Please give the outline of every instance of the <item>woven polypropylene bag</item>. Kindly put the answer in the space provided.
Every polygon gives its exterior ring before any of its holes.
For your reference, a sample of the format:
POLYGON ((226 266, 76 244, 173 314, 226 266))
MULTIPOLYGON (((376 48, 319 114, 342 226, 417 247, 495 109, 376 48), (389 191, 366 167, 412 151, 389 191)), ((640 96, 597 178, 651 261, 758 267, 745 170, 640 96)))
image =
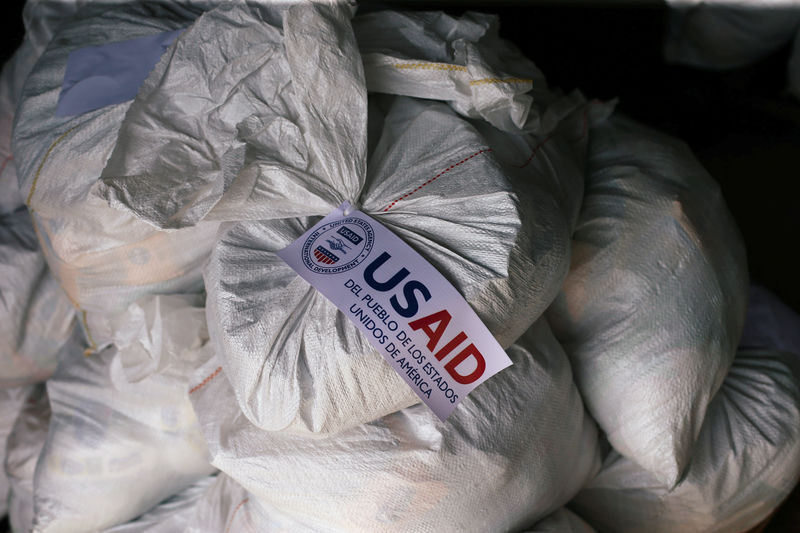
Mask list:
POLYGON ((75 319, 74 309, 49 270, 42 255, 33 226, 20 194, 11 146, 12 124, 23 81, 48 42, 59 16, 68 16, 75 8, 68 2, 50 7, 47 2, 33 2, 26 5, 24 13, 28 31, 22 44, 3 67, 0 77, 0 387, 12 387, 43 380, 55 371, 57 350, 69 338, 75 319))
POLYGON ((581 195, 585 124, 578 94, 563 98, 541 112, 550 128, 547 136, 516 135, 493 128, 484 121, 468 122, 444 104, 407 98, 377 98, 368 105, 362 66, 347 7, 305 3, 280 9, 229 4, 208 13, 181 36, 169 63, 159 65, 131 108, 97 193, 159 227, 184 227, 204 220, 233 221, 222 229, 205 274, 210 330, 245 416, 263 429, 334 431, 374 419, 419 401, 346 318, 275 255, 316 221, 346 199, 390 228, 432 263, 456 286, 503 346, 508 346, 542 313, 556 293, 567 268, 569 237, 581 195), (151 150, 152 123, 166 123, 157 133, 164 149, 151 150), (223 59, 236 56, 235 69, 223 59))
MULTIPOLYGON (((49 402, 43 385, 38 385, 29 397, 20 414, 9 437, 5 465, 10 480, 9 509, 9 521, 13 532, 28 532, 32 530, 34 513, 34 501, 33 482, 36 463, 47 436, 50 418, 49 402)), ((202 479, 185 490, 166 500, 133 521, 106 529, 103 533, 124 533, 145 532, 174 533, 182 530, 196 511, 196 506, 205 492, 214 481, 213 476, 202 479)))
POLYGON ((34 479, 34 529, 41 532, 86 531, 102 529, 130 521, 169 497, 213 472, 200 428, 187 395, 187 370, 207 347, 201 308, 191 305, 190 297, 156 296, 132 305, 125 315, 115 319, 130 326, 116 339, 119 345, 85 356, 80 348, 60 354, 57 372, 46 384, 52 412, 46 443, 39 458, 34 479), (169 365, 157 364, 165 350, 173 359, 169 365))
POLYGON ((746 258, 738 232, 715 182, 696 161, 685 144, 619 116, 596 124, 591 130, 586 191, 573 242, 570 272, 547 317, 572 362, 576 381, 589 410, 616 450, 650 472, 668 486, 676 483, 690 459, 690 451, 702 424, 709 402, 720 385, 732 361, 744 319, 747 288, 746 258))
POLYGON ((497 16, 471 12, 455 17, 442 12, 403 12, 380 10, 356 17, 353 22, 356 36, 363 59, 366 82, 369 91, 446 101, 463 116, 482 119, 505 131, 528 131, 539 134, 548 126, 541 121, 539 104, 551 101, 554 95, 548 91, 544 76, 539 69, 510 43, 498 37, 499 20, 497 16))
POLYGON ((304 533, 308 530, 301 524, 277 518, 274 513, 269 513, 244 488, 224 473, 220 473, 195 506, 194 513, 183 531, 187 533, 212 533, 227 532, 248 533, 276 533, 281 532, 304 533))
MULTIPOLYGON (((0 389, 0 455, 5 458, 8 451, 8 439, 13 430, 18 417, 25 407, 25 403, 32 394, 33 387, 27 386, 4 389, 0 389)), ((5 468, 0 473, 0 514, 6 514, 9 509, 9 495, 13 480, 5 468)))
POLYGON ((56 368, 58 351, 69 338, 76 321, 75 311, 69 300, 51 273, 40 250, 30 216, 25 208, 21 208, 9 214, 0 214, 0 388, 19 386, 44 380, 50 376, 56 368))
POLYGON ((50 416, 49 404, 44 384, 39 384, 34 387, 29 387, 29 392, 6 442, 4 468, 9 481, 8 508, 9 521, 12 531, 18 532, 31 531, 33 522, 33 480, 36 463, 46 438, 50 416))
POLYGON ((22 13, 22 17, 25 28, 25 34, 19 47, 3 66, 0 75, 0 192, 0 214, 12 212, 23 205, 23 199, 19 193, 16 169, 11 148, 12 127, 16 108, 22 91, 24 82, 60 24, 73 15, 85 0, 63 0, 56 2, 48 0, 26 0, 22 13))
MULTIPOLYGON (((170 233, 158 231, 125 212, 116 210, 89 193, 116 142, 118 129, 130 103, 124 102, 75 116, 56 116, 55 112, 69 55, 75 50, 179 29, 191 23, 199 11, 176 4, 119 2, 113 4, 93 2, 83 7, 74 18, 65 21, 27 79, 22 93, 13 134, 14 157, 22 193, 32 213, 48 263, 69 296, 84 311, 101 316, 108 312, 118 312, 141 295, 154 292, 176 292, 198 290, 202 287, 200 269, 213 239, 213 228, 200 228, 170 233)), ((91 333, 98 344, 105 340, 91 333)))
POLYGON ((539 321, 507 352, 514 363, 472 392, 443 423, 425 405, 418 405, 346 431, 323 435, 297 435, 259 430, 240 411, 224 372, 215 357, 199 369, 190 395, 208 441, 214 464, 244 487, 266 509, 315 531, 507 531, 530 525, 565 504, 596 471, 599 454, 595 424, 587 415, 572 379, 568 360, 543 319, 539 321))
MULTIPOLYGON (((206 493, 212 488, 216 481, 216 476, 207 476, 177 494, 162 502, 146 513, 130 522, 112 527, 103 531, 103 533, 176 533, 181 532, 188 533, 188 526, 198 512, 200 506, 204 505, 206 493)), ((212 531, 225 533, 225 529, 218 529, 212 531)), ((242 531, 229 529, 228 531, 242 531)))
MULTIPOLYGON (((502 346, 508 346, 545 308, 557 290, 568 256, 569 215, 562 210, 551 179, 546 173, 524 185, 510 179, 509 165, 491 153, 493 143, 442 105, 398 99, 388 112, 382 137, 373 156, 375 174, 358 197, 362 210, 395 232, 440 270, 460 291, 502 346), (441 177, 421 189, 420 184, 437 176, 441 177)), ((207 268, 206 282, 209 293, 208 316, 211 331, 245 414, 263 429, 281 429, 294 424, 315 431, 332 431, 368 421, 419 401, 344 315, 279 259, 275 253, 300 236, 316 218, 237 223, 224 228, 207 268)), ((556 146, 552 161, 565 159, 556 146)), ((567 126, 561 134, 566 138, 572 133, 567 126)), ((565 174, 574 169, 566 161, 565 174)), ((337 200, 329 199, 331 211, 337 200)))
POLYGON ((800 359, 794 354, 753 350, 739 352, 723 385, 709 407, 705 422, 692 452, 692 459, 682 479, 673 489, 631 461, 614 452, 604 462, 603 469, 570 504, 578 513, 601 531, 663 533, 695 532, 736 533, 749 530, 767 518, 792 490, 800 476, 800 359))

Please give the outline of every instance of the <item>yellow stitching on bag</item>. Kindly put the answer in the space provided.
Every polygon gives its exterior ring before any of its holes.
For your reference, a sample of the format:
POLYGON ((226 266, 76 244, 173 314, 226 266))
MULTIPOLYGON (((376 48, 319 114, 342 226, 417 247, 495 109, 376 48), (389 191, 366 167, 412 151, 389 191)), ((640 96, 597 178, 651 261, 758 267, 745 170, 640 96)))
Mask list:
POLYGON ((55 147, 58 144, 70 133, 78 126, 74 126, 58 137, 48 149, 45 154, 37 169, 29 194, 26 200, 26 204, 30 209, 31 200, 35 190, 41 171, 43 168, 44 164, 52 151, 55 147))
POLYGON ((442 63, 397 63, 392 65, 399 69, 416 69, 433 70, 456 71, 460 71, 467 72, 467 67, 459 65, 446 64, 442 63))
MULTIPOLYGON (((36 188, 41 171, 47 159, 54 148, 70 133, 78 127, 76 125, 65 132, 55 140, 47 150, 38 167, 28 196, 26 200, 26 205, 28 206, 33 227, 39 241, 44 242, 34 215, 35 210, 30 206, 31 200, 36 188)), ((84 326, 90 345, 84 352, 84 356, 89 356, 97 351, 97 345, 93 338, 88 324, 86 311, 81 309, 80 305, 65 291, 67 297, 75 308, 81 313, 81 320, 84 326)), ((42 254, 47 252, 42 247, 42 254)))
MULTIPOLYGON (((397 63, 392 66, 399 69, 405 69, 412 70, 416 69, 429 70, 456 71, 466 72, 468 70, 466 66, 440 63, 397 63)), ((510 84, 519 83, 533 83, 533 79, 517 78, 510 77, 505 79, 495 78, 487 78, 472 80, 468 83, 471 85, 498 84, 506 83, 510 84)))
POLYGON ((87 312, 84 310, 82 310, 81 320, 82 320, 88 339, 90 343, 90 347, 84 350, 84 356, 88 357, 97 351, 97 347, 96 343, 93 338, 90 331, 87 319, 87 312))
POLYGON ((472 86, 475 85, 492 84, 496 84, 507 83, 511 84, 516 83, 533 83, 533 79, 513 78, 507 78, 503 79, 495 78, 486 78, 482 79, 472 80, 468 83, 472 86))
MULTIPOLYGON (((91 345, 88 349, 84 350, 84 355, 88 356, 97 351, 97 346, 91 334, 87 319, 86 318, 86 311, 82 309, 76 300, 68 293, 64 290, 64 295, 68 298, 71 304, 75 307, 76 311, 82 313, 82 321, 89 341, 91 345)), ((44 242, 44 241, 40 232, 39 226, 34 216, 34 210, 31 208, 29 212, 31 216, 32 225, 39 242, 44 242)), ((42 246, 41 249, 43 256, 47 254, 46 249, 42 246)))

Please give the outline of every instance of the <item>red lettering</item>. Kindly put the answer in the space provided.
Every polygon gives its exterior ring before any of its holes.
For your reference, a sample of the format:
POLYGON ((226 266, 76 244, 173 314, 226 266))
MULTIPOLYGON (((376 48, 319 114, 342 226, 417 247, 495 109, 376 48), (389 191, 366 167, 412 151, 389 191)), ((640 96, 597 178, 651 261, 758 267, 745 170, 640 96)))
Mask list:
POLYGON ((462 331, 453 339, 448 343, 439 351, 435 355, 436 359, 441 361, 443 359, 453 350, 465 340, 467 339, 467 335, 462 331))
POLYGON ((473 382, 480 378, 484 371, 486 366, 483 356, 472 342, 467 347, 446 364, 445 369, 452 377, 456 381, 461 384, 465 385, 473 382), (470 374, 465 376, 457 372, 456 368, 469 357, 473 357, 477 364, 475 369, 470 374))
POLYGON ((427 346, 430 351, 433 351, 438 343, 452 318, 448 311, 442 310, 408 323, 413 330, 421 329, 429 338, 427 346), (434 329, 430 329, 432 324, 440 324, 434 329))

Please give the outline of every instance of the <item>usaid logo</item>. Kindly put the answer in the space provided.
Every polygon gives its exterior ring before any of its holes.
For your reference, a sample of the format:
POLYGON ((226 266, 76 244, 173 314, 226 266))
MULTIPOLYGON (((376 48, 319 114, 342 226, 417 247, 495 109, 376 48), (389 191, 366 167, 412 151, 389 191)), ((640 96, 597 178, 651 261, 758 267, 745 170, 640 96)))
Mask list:
POLYGON ((374 231, 368 222, 354 216, 322 225, 309 235, 303 245, 302 252, 303 262, 307 268, 313 272, 323 274, 333 274, 350 270, 359 264, 370 254, 374 241, 374 231))

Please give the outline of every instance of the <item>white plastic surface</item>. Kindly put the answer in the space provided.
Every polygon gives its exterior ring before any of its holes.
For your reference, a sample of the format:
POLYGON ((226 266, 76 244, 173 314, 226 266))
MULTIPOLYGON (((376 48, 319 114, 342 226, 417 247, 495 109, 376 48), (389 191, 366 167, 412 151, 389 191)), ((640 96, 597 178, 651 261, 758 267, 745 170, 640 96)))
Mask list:
MULTIPOLYGON (((208 254, 215 228, 201 228, 175 233, 160 232, 124 212, 118 211, 89 194, 117 140, 117 131, 130 103, 122 103, 73 117, 54 116, 69 53, 76 49, 178 29, 190 23, 199 11, 173 4, 119 2, 115 4, 92 2, 83 7, 75 18, 64 21, 52 45, 47 48, 25 83, 13 135, 14 159, 18 171, 21 191, 32 212, 46 259, 66 292, 80 309, 87 312, 89 322, 110 312, 118 312, 142 295, 154 292, 183 292, 202 289, 200 269, 208 254)), ((90 340, 98 347, 108 340, 98 333, 89 327, 90 340)))
POLYGON ((30 532, 33 524, 33 481, 36 464, 47 435, 50 417, 49 403, 44 384, 39 384, 30 388, 29 393, 6 442, 4 468, 10 484, 8 499, 8 517, 11 530, 15 532, 30 532))
POLYGON ((709 402, 723 381, 734 356, 744 319, 747 290, 747 265, 742 241, 716 183, 699 164, 684 143, 617 115, 591 128, 586 193, 573 242, 570 274, 547 316, 571 360, 577 383, 588 409, 619 453, 635 462, 668 487, 676 483, 691 460, 690 452, 702 425, 709 402))
POLYGON ((195 319, 202 316, 202 309, 192 305, 183 296, 155 296, 132 305, 120 322, 128 326, 128 332, 120 331, 117 345, 86 357, 80 348, 61 354, 57 373, 46 383, 52 411, 47 440, 38 463, 34 480, 35 532, 89 531, 115 526, 132 520, 164 500, 213 472, 200 428, 187 395, 189 371, 208 349, 204 322, 195 319), (170 365, 158 365, 159 354, 167 350, 172 358, 170 365), (156 363, 143 371, 148 360, 156 363))
POLYGON ((572 380, 568 360, 543 319, 539 321, 508 352, 514 364, 474 391, 444 423, 420 404, 344 432, 315 436, 263 431, 252 425, 240 411, 225 373, 215 357, 198 369, 190 395, 213 456, 213 463, 245 488, 268 512, 293 520, 313 531, 504 531, 529 526, 566 503, 595 474, 599 455, 595 425, 587 415, 572 380))
POLYGON ((205 274, 211 334, 245 415, 256 425, 269 430, 334 431, 366 422, 418 402, 413 393, 336 309, 293 272, 274 254, 346 200, 388 227, 432 263, 458 289, 503 347, 511 345, 544 310, 555 295, 567 269, 569 238, 581 197, 586 128, 580 95, 565 96, 538 110, 551 130, 547 136, 505 133, 482 121, 468 122, 443 103, 384 96, 369 99, 348 8, 302 4, 280 9, 229 4, 208 13, 179 37, 169 62, 158 65, 124 120, 119 141, 94 192, 160 228, 180 228, 211 220, 226 221, 205 274), (153 150, 152 138, 159 138, 159 149, 153 150))
POLYGON ((602 471, 591 481, 570 505, 599 530, 608 532, 681 533, 688 531, 708 533, 741 533, 761 524, 796 486, 800 471, 800 361, 795 354, 752 350, 739 352, 720 391, 709 406, 705 422, 692 452, 692 460, 684 476, 673 489, 631 461, 614 452, 605 460, 602 471))

